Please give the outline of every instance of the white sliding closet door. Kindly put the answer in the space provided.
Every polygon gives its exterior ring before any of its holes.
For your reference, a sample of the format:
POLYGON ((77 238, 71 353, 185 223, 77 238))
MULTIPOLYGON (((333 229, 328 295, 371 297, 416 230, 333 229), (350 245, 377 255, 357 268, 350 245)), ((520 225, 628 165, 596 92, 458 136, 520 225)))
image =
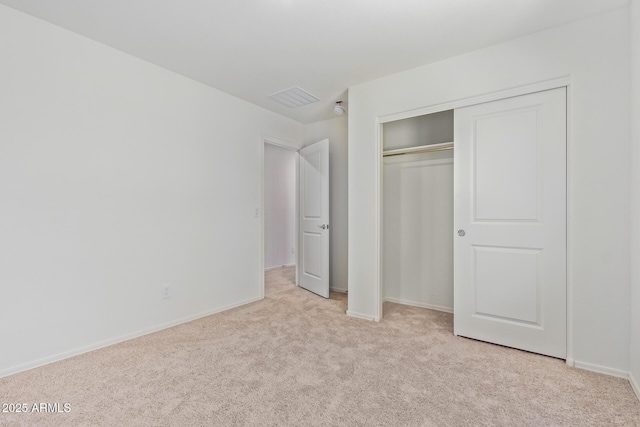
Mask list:
POLYGON ((456 233, 454 244, 454 334, 561 358, 566 358, 566 88, 561 88, 468 107, 455 110, 454 186, 455 190, 454 224, 456 233))

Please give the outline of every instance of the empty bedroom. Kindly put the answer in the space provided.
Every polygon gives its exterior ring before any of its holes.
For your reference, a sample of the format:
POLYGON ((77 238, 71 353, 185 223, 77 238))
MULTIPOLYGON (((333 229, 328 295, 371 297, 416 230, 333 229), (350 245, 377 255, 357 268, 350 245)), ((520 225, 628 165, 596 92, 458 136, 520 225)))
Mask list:
POLYGON ((207 425, 324 426, 640 426, 640 0, 434 0, 364 1, 250 0, 246 1, 0 0, 0 426, 203 426, 207 425))

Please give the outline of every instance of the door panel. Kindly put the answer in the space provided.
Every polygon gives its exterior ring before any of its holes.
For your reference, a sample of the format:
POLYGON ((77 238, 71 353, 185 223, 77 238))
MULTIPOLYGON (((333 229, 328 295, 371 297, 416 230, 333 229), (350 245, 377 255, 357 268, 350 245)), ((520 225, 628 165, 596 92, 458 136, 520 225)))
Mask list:
POLYGON ((455 113, 455 196, 454 223, 457 231, 454 247, 454 329, 455 334, 561 358, 566 357, 566 88, 561 88, 458 109, 455 113))
POLYGON ((303 270, 304 274, 312 276, 313 278, 320 279, 322 275, 322 264, 321 260, 322 256, 322 235, 320 231, 316 232, 303 232, 303 245, 304 249, 303 254, 303 270))
POLYGON ((538 149, 537 130, 537 107, 525 111, 505 112, 476 119, 474 141, 475 156, 472 167, 475 173, 475 195, 474 202, 475 220, 537 220, 537 180, 538 174, 536 158, 538 149))
POLYGON ((307 153, 304 158, 305 164, 304 188, 303 190, 306 195, 304 199, 303 211, 306 219, 321 219, 322 215, 322 178, 321 174, 322 162, 322 150, 317 150, 307 153))
POLYGON ((329 141, 326 139, 300 150, 300 209, 301 263, 300 286, 325 298, 329 298, 329 141))
POLYGON ((518 322, 538 324, 539 320, 538 275, 538 258, 540 250, 473 246, 476 283, 476 315, 507 319, 518 322), (496 269, 495 265, 500 265, 501 269, 496 269))

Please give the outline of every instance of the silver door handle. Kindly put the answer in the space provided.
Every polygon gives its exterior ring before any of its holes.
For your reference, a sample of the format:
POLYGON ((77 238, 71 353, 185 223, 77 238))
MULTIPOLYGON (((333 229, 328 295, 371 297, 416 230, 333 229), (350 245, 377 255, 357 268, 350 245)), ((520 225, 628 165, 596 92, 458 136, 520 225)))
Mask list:
POLYGON ((461 229, 457 231, 457 233, 459 237, 464 237, 466 235, 465 230, 461 229))
POLYGON ((317 227, 318 227, 324 230, 324 229, 328 229, 328 225, 327 224, 323 224, 321 225, 317 225, 317 227))

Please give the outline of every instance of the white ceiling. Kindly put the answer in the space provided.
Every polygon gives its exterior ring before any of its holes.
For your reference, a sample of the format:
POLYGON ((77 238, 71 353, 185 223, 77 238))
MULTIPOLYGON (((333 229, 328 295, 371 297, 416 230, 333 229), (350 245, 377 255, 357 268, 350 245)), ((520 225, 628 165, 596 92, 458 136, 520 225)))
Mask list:
POLYGON ((613 9, 628 4, 627 0, 143 0, 0 0, 4 4, 146 60, 303 123, 307 123, 333 117, 333 103, 339 100, 347 101, 347 88, 356 84, 613 9), (321 100, 317 103, 293 109, 282 106, 266 97, 271 94, 297 85, 321 100))

